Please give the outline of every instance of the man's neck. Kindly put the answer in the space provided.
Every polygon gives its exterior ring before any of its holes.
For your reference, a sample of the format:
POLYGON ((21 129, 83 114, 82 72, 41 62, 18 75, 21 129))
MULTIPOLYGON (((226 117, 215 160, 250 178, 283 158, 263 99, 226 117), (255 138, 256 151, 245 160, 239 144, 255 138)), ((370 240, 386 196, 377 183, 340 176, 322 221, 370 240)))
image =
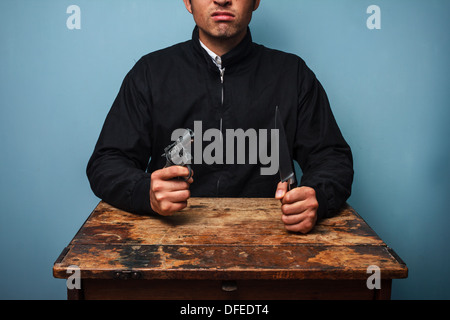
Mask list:
POLYGON ((247 32, 247 30, 236 36, 232 38, 228 38, 224 39, 220 38, 215 38, 208 35, 201 30, 199 30, 199 37, 200 41, 212 51, 219 56, 222 56, 230 51, 238 45, 244 38, 247 32))

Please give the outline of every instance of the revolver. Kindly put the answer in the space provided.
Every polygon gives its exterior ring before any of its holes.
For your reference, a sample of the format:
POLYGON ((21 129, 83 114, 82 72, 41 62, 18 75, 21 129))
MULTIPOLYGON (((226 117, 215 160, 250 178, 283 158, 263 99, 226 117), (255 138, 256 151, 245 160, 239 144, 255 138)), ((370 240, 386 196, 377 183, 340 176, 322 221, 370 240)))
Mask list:
POLYGON ((165 168, 170 166, 177 165, 187 167, 189 171, 189 176, 182 178, 186 181, 192 177, 192 170, 190 165, 192 158, 190 151, 190 146, 193 141, 194 135, 193 131, 189 129, 185 129, 184 134, 179 137, 176 141, 165 148, 162 157, 166 158, 165 168))

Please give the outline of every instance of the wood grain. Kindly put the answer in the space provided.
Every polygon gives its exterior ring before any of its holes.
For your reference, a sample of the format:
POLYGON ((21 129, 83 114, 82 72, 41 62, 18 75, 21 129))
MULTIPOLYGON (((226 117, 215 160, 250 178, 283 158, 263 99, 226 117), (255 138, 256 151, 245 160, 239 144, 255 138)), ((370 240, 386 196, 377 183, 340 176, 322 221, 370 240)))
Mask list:
POLYGON ((67 268, 72 265, 79 265, 83 279, 115 279, 123 272, 133 272, 141 280, 173 279, 184 280, 296 280, 319 279, 324 280, 367 279, 367 266, 376 265, 380 268, 382 279, 406 278, 408 271, 407 267, 350 206, 346 206, 337 216, 321 221, 312 232, 306 235, 287 232, 281 222, 280 203, 275 199, 207 198, 191 198, 187 209, 169 217, 141 216, 119 210, 103 202, 99 203, 53 267, 54 276, 58 278, 68 278, 67 268))

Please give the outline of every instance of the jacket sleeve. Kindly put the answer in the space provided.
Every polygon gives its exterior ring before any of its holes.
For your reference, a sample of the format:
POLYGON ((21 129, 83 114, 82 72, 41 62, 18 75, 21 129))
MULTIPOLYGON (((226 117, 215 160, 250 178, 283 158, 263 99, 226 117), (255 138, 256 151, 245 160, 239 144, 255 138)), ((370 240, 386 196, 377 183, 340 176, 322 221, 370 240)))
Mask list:
POLYGON ((351 187, 353 180, 353 162, 351 149, 344 139, 332 113, 327 96, 322 86, 310 69, 303 63, 300 69, 301 78, 299 91, 297 131, 294 147, 294 157, 298 162, 303 172, 300 185, 314 188, 319 205, 318 214, 319 219, 332 216, 344 205, 351 193, 351 187))
POLYGON ((86 172, 94 194, 109 204, 126 211, 144 214, 151 213, 149 194, 150 186, 150 174, 146 170, 151 154, 151 125, 150 116, 151 96, 149 90, 149 83, 146 70, 141 59, 126 76, 118 94, 107 116, 93 153, 88 163, 86 172))

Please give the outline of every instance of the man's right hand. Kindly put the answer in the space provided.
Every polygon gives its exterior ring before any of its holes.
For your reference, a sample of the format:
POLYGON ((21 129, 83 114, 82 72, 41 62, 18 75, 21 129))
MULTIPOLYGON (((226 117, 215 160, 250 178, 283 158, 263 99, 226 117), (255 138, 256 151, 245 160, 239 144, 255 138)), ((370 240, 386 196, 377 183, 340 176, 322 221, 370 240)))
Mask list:
POLYGON ((151 176, 150 197, 150 202, 152 210, 163 216, 168 216, 187 207, 187 202, 190 197, 189 185, 194 181, 192 177, 187 181, 175 178, 180 177, 189 177, 189 169, 181 166, 171 166, 153 172, 151 176))

